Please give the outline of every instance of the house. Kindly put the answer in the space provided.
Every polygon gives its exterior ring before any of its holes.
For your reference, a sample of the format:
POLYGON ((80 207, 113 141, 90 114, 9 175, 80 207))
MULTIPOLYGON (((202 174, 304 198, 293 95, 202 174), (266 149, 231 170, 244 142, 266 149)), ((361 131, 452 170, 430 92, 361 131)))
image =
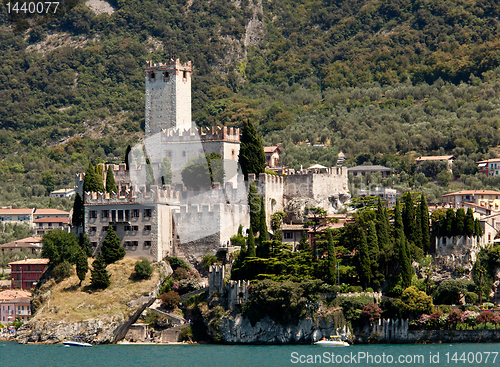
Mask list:
POLYGON ((447 170, 451 172, 452 170, 452 164, 453 162, 456 158, 452 155, 445 155, 441 156, 419 156, 419 157, 415 159, 417 166, 420 166, 422 163, 431 161, 438 162, 445 162, 447 167, 447 170))
POLYGON ((464 207, 466 203, 473 203, 484 208, 496 211, 500 211, 500 191, 486 190, 463 190, 461 191, 455 192, 447 194, 441 196, 444 205, 447 205, 455 208, 464 207))
POLYGON ((33 288, 41 277, 49 263, 49 259, 45 259, 26 259, 19 261, 14 262, 10 262, 9 265, 11 268, 11 289, 29 289, 33 288))
POLYGON ((279 162, 280 154, 281 153, 279 145, 277 146, 268 146, 264 147, 264 151, 266 156, 266 167, 274 168, 279 166, 279 162))
POLYGON ((0 292, 0 323, 6 324, 10 324, 18 318, 23 322, 27 322, 31 314, 31 306, 30 301, 31 293, 23 291, 17 290, 7 290, 0 292))
POLYGON ((62 210, 49 208, 47 209, 35 209, 34 213, 33 214, 33 218, 34 220, 42 218, 69 218, 70 213, 62 210))
POLYGON ((488 176, 495 176, 499 175, 500 169, 500 158, 492 158, 494 159, 490 159, 476 162, 478 164, 478 168, 479 172, 484 174, 488 176))
POLYGON ((1 208, 0 211, 0 222, 23 223, 28 224, 31 228, 33 225, 33 214, 35 210, 34 208, 23 209, 1 208))
POLYGON ((75 195, 76 192, 75 189, 71 189, 67 188, 69 189, 60 189, 52 191, 50 194, 51 197, 59 197, 61 198, 66 197, 70 197, 74 195, 75 195))
POLYGON ((60 229, 69 232, 70 228, 68 223, 69 221, 69 217, 42 217, 33 221, 35 227, 36 235, 38 236, 42 236, 46 233, 55 229, 60 229))
POLYGON ((32 253, 41 252, 42 246, 42 237, 29 237, 4 244, 0 246, 2 254, 17 250, 28 249, 32 253))
POLYGON ((389 176, 395 172, 395 170, 391 168, 386 167, 379 165, 361 165, 363 166, 359 166, 348 168, 348 171, 347 169, 348 174, 352 174, 354 176, 366 176, 366 174, 370 173, 381 172, 383 178, 389 177, 389 176))

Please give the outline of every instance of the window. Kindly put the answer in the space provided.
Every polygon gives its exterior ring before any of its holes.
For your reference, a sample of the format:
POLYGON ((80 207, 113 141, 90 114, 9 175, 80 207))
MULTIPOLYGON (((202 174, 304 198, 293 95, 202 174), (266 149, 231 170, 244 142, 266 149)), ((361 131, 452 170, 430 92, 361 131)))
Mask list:
POLYGON ((91 242, 91 246, 93 247, 97 247, 97 242, 91 242))
POLYGON ((134 209, 132 212, 132 217, 138 218, 139 216, 139 209, 134 209))
POLYGON ((131 246, 131 242, 130 241, 126 241, 124 244, 125 247, 130 246, 131 246))
POLYGON ((117 232, 117 226, 112 226, 114 231, 117 232))
POLYGON ((131 226, 127 225, 124 227, 124 231, 130 231, 131 230, 131 226))
POLYGON ((151 209, 144 209, 144 217, 151 217, 151 209))
POLYGON ((109 216, 109 210, 102 210, 101 213, 101 217, 104 218, 108 218, 109 216))
POLYGON ((139 229, 139 227, 137 226, 133 226, 132 229, 134 231, 138 231, 139 229))
POLYGON ((151 229, 151 225, 145 225, 144 228, 145 231, 150 231, 151 229))
POLYGON ((284 233, 284 238, 287 239, 292 239, 292 232, 287 231, 285 232, 284 233))
POLYGON ((94 226, 92 227, 90 227, 90 232, 91 234, 96 233, 97 228, 94 226))
POLYGON ((183 79, 187 79, 187 71, 183 71, 183 79))
POLYGON ((96 210, 92 210, 90 211, 89 212, 89 217, 92 218, 97 218, 97 212, 96 210))
POLYGON ((128 221, 130 217, 130 210, 125 210, 125 221, 128 221))
POLYGON ((124 212, 123 210, 119 210, 117 211, 118 215, 118 221, 123 221, 124 217, 124 212))
POLYGON ((138 246, 138 241, 133 241, 132 244, 134 246, 138 246))
POLYGON ((144 246, 149 247, 151 246, 151 241, 144 241, 144 246))
POLYGON ((103 226, 102 229, 103 232, 106 232, 109 227, 107 226, 103 226))

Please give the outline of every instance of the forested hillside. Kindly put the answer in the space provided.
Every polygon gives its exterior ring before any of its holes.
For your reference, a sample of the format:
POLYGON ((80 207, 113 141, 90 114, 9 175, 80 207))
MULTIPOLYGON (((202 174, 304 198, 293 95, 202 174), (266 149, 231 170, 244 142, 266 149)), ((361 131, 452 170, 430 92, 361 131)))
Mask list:
MULTIPOLYGON (((121 161, 126 145, 142 139, 144 119, 144 62, 150 59, 158 63, 174 57, 193 61, 193 117, 200 126, 219 125, 238 126, 247 118, 254 120, 263 134, 266 143, 281 144, 285 152, 284 163, 297 168, 315 162, 330 165, 336 163, 336 153, 341 149, 346 153, 349 165, 367 162, 390 165, 414 176, 413 184, 421 184, 434 177, 417 177, 409 153, 418 155, 449 152, 459 157, 459 175, 470 185, 479 185, 474 160, 488 157, 499 143, 500 49, 500 3, 487 0, 471 1, 449 0, 421 1, 399 0, 370 1, 282 0, 203 1, 195 0, 112 0, 113 13, 96 15, 83 1, 63 18, 14 34, 3 9, 0 18, 0 199, 5 205, 5 193, 17 190, 22 196, 41 195, 52 188, 71 185, 75 171, 83 171, 88 161, 121 161)), ((497 182, 480 182, 489 185, 497 182)))

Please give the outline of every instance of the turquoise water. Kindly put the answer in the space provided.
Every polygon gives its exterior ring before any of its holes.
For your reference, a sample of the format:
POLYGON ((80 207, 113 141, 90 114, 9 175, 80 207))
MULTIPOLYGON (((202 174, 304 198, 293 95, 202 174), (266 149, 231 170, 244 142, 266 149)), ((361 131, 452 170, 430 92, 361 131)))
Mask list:
POLYGON ((0 367, 17 367, 21 366, 38 367, 99 367, 103 366, 137 367, 175 367, 179 366, 200 367, 235 367, 268 366, 273 367, 307 365, 329 366, 388 366, 392 365, 405 366, 500 366, 500 343, 484 344, 439 344, 417 345, 356 345, 344 348, 321 347, 310 345, 263 346, 188 345, 114 345, 85 348, 65 347, 61 345, 19 345, 15 343, 0 342, 0 367))

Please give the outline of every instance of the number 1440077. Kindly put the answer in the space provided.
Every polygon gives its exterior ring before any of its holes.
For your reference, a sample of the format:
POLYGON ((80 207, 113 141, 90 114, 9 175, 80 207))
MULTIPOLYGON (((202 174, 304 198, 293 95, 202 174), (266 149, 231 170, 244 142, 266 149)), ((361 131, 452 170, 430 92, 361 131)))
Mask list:
POLYGON ((446 358, 448 363, 464 363, 470 364, 491 363, 495 363, 496 357, 497 359, 498 352, 466 352, 460 353, 456 352, 454 353, 445 353, 446 358))

